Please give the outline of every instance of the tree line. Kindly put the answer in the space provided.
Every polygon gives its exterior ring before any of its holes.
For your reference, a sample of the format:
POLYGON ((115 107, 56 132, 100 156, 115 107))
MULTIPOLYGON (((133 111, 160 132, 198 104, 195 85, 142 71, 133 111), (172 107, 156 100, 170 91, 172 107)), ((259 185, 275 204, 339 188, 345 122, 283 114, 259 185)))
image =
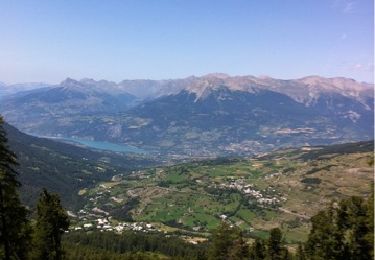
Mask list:
POLYGON ((102 259, 118 259, 118 257, 124 257, 121 259, 130 259, 138 257, 141 255, 147 259, 147 254, 153 253, 152 257, 166 257, 174 259, 206 259, 207 244, 205 243, 195 245, 187 242, 175 235, 171 236, 167 236, 159 233, 148 234, 141 232, 126 231, 121 234, 117 234, 113 232, 102 232, 97 231, 93 232, 74 232, 64 235, 63 244, 67 259, 98 259, 98 256, 103 257, 102 259))

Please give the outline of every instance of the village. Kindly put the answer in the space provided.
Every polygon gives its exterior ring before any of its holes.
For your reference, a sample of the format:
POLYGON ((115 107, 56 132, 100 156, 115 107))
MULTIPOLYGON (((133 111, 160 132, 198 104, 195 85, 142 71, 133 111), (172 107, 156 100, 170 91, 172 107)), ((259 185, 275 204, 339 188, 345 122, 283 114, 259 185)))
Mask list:
POLYGON ((107 231, 121 233, 126 230, 136 231, 148 233, 149 232, 161 232, 163 230, 157 229, 156 225, 151 223, 141 222, 121 222, 114 220, 112 216, 109 215, 109 213, 99 209, 95 207, 89 212, 85 210, 80 210, 76 215, 70 211, 68 211, 69 216, 73 219, 74 223, 70 229, 76 231, 93 231, 91 230, 107 231))
MULTIPOLYGON (((120 222, 111 216, 109 212, 100 208, 100 204, 99 201, 105 199, 110 199, 116 203, 122 203, 123 198, 118 198, 114 196, 111 196, 111 186, 107 184, 100 184, 93 195, 89 196, 88 201, 84 208, 79 210, 76 214, 70 211, 68 213, 74 223, 71 227, 71 230, 78 231, 93 231, 91 230, 107 231, 121 233, 126 230, 149 233, 147 232, 162 232, 155 224, 144 222, 138 222, 128 221, 120 222)), ((112 182, 118 182, 122 180, 123 174, 119 174, 112 177, 112 182)), ((141 174, 141 172, 132 172, 132 174, 141 174)), ((87 191, 83 191, 83 194, 87 191)))
POLYGON ((119 233, 121 233, 126 230, 138 231, 147 233, 150 232, 161 232, 161 230, 157 230, 151 223, 139 222, 118 222, 116 225, 108 219, 104 218, 99 218, 93 221, 97 223, 90 222, 86 222, 82 224, 84 225, 78 225, 71 228, 76 231, 80 230, 89 231, 94 230, 107 231, 111 231, 119 233))
MULTIPOLYGON (((242 194, 249 200, 249 204, 256 204, 262 207, 267 207, 278 208, 281 204, 287 200, 287 198, 283 196, 273 188, 269 187, 264 190, 259 190, 255 188, 253 184, 246 183, 245 179, 241 177, 240 179, 233 179, 226 183, 222 183, 219 185, 214 184, 214 187, 221 189, 238 190, 242 194)), ((274 176, 266 176, 268 179, 274 176)), ((279 173, 272 174, 276 176, 279 173)))
MULTIPOLYGON (((164 179, 166 172, 162 169, 150 169, 148 170, 139 170, 133 171, 128 174, 117 174, 112 177, 110 182, 102 183, 98 184, 94 189, 82 191, 82 195, 84 195, 87 202, 85 206, 76 213, 69 212, 74 222, 71 230, 88 232, 95 230, 106 232, 112 232, 121 233, 125 231, 147 232, 156 232, 167 233, 165 223, 157 220, 148 222, 140 220, 136 221, 132 216, 132 210, 137 208, 140 190, 134 189, 134 187, 138 187, 139 182, 147 182, 155 185, 155 191, 160 192, 176 192, 183 193, 190 192, 176 189, 176 187, 159 187, 159 179, 164 179), (115 212, 122 212, 119 215, 115 212)), ((271 185, 261 189, 244 176, 237 176, 233 173, 228 173, 226 178, 219 181, 212 182, 207 186, 218 191, 223 190, 235 191, 236 193, 240 193, 248 209, 255 208, 277 211, 287 199, 287 198, 271 185)), ((233 220, 227 212, 223 211, 215 213, 215 218, 219 218, 223 221, 228 221, 232 224, 241 223, 233 220)), ((185 230, 200 233, 206 230, 206 227, 198 226, 190 226, 185 230)), ((267 180, 280 177, 280 172, 267 173, 261 177, 267 180)), ((194 183, 200 186, 208 179, 197 178, 194 183)), ((192 189, 193 194, 198 192, 192 189)), ((251 232, 253 228, 248 226, 251 232)))

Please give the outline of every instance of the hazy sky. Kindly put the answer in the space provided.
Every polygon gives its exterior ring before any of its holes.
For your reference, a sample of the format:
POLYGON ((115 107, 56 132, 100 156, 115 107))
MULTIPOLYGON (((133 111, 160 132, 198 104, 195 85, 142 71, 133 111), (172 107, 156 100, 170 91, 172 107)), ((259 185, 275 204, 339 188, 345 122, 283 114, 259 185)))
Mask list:
POLYGON ((278 78, 296 78, 308 75, 341 76, 373 82, 373 40, 374 36, 373 19, 374 11, 373 0, 178 0, 136 0, 132 1, 120 0, 24 0, 0 0, 0 80, 9 83, 31 81, 58 82, 67 77, 103 79, 118 81, 123 79, 146 78, 156 79, 185 77, 191 75, 201 75, 213 72, 223 72, 233 75, 266 75, 278 78))

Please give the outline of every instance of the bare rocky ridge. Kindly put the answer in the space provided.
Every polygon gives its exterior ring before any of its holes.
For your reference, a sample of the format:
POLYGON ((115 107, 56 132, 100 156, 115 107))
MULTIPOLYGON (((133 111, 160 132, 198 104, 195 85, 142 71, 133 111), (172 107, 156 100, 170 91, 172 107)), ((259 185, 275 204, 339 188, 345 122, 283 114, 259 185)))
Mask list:
POLYGON ((346 78, 325 78, 317 76, 310 76, 299 79, 283 80, 266 77, 242 76, 231 76, 224 74, 209 74, 201 77, 188 77, 183 79, 153 80, 125 80, 118 83, 104 80, 96 81, 92 79, 73 80, 68 78, 57 87, 37 89, 8 96, 4 96, 0 104, 0 111, 5 117, 7 121, 28 133, 45 136, 70 137, 129 144, 140 147, 147 147, 170 155, 207 156, 211 157, 230 154, 248 154, 265 151, 279 147, 306 144, 320 144, 367 140, 373 138, 373 112, 374 108, 373 85, 346 78))
POLYGON ((308 105, 317 100, 322 95, 327 93, 338 94, 353 98, 365 105, 365 97, 369 97, 373 96, 373 85, 362 82, 358 82, 352 79, 341 77, 327 78, 316 76, 310 76, 299 79, 283 80, 267 77, 241 76, 230 76, 226 74, 217 73, 215 74, 210 74, 200 77, 189 77, 184 79, 170 80, 162 80, 158 81, 146 80, 123 81, 119 83, 120 87, 136 96, 151 98, 159 97, 165 95, 176 94, 183 90, 196 94, 197 98, 203 98, 211 91, 221 87, 225 87, 233 91, 239 91, 252 93, 261 90, 269 90, 287 95, 296 101, 308 105))

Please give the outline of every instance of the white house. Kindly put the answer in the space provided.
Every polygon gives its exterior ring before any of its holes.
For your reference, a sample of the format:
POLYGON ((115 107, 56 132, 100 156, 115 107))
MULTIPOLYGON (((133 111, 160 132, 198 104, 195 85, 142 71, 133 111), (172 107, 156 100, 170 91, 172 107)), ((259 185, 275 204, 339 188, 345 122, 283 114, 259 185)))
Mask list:
POLYGON ((219 216, 221 217, 220 218, 223 220, 227 219, 227 216, 223 214, 219 216))
POLYGON ((93 226, 93 224, 91 223, 86 223, 82 226, 85 228, 92 228, 93 226))

